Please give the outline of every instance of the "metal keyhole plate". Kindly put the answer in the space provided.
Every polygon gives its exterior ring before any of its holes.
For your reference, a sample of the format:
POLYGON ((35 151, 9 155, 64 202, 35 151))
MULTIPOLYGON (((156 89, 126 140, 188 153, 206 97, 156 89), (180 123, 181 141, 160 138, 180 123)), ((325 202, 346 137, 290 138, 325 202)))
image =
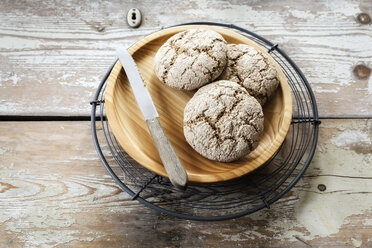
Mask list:
POLYGON ((140 26, 142 20, 142 16, 140 10, 136 8, 132 8, 128 11, 127 16, 127 22, 129 26, 135 28, 140 26))

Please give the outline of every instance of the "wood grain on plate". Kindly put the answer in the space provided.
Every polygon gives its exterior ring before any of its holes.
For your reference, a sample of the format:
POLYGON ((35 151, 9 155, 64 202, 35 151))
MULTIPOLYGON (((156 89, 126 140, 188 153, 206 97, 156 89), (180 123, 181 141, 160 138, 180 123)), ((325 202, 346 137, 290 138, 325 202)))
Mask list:
MULTIPOLYGON (((223 163, 209 160, 203 157, 188 145, 183 134, 183 115, 184 107, 195 92, 190 92, 173 89, 167 86, 158 79, 153 68, 153 62, 155 54, 168 38, 179 32, 192 28, 210 28, 220 33, 228 43, 244 43, 252 46, 271 57, 266 51, 254 42, 241 35, 226 28, 203 26, 182 26, 165 29, 147 36, 130 47, 129 51, 133 56, 136 63, 158 111, 161 123, 178 156, 187 172, 190 182, 215 182, 229 180, 243 175, 254 170, 267 161, 275 153, 282 143, 288 131, 292 117, 292 101, 290 89, 286 78, 278 65, 274 60, 279 76, 280 86, 271 100, 264 107, 265 120, 264 125, 264 133, 257 148, 244 158, 230 163, 223 163)), ((139 163, 148 169, 162 176, 167 176, 142 114, 138 107, 130 85, 121 66, 120 61, 115 66, 107 81, 107 85, 105 93, 105 106, 109 124, 116 138, 124 150, 139 163)))
POLYGON ((91 114, 89 104, 100 80, 108 68, 115 60, 115 50, 119 45, 128 46, 164 26, 193 21, 214 21, 234 24, 253 31, 279 45, 300 67, 308 79, 315 92, 321 116, 372 117, 372 77, 361 79, 355 76, 353 70, 359 62, 372 69, 372 24, 360 24, 356 17, 361 13, 372 15, 372 1, 368 0, 289 1, 252 1, 248 2, 232 1, 217 2, 213 0, 169 1, 114 1, 110 2, 88 1, 67 2, 52 0, 43 1, 0 1, 0 88, 0 115, 61 115, 66 116, 91 114), (143 22, 139 29, 130 29, 126 23, 126 11, 133 7, 138 7, 143 13, 143 22))
POLYGON ((264 210, 235 220, 216 222, 189 221, 166 216, 130 199, 127 193, 122 191, 104 169, 94 149, 89 122, 0 122, 0 247, 181 247, 302 247, 372 247, 372 223, 372 179, 371 120, 323 120, 319 138, 319 145, 313 161, 304 176, 294 188, 268 210, 264 210))

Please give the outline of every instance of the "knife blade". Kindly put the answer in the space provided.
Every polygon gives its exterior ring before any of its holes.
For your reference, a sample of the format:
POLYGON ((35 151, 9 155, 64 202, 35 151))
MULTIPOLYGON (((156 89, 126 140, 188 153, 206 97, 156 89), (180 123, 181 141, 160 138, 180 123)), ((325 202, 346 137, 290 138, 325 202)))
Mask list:
POLYGON ((141 76, 137 66, 134 60, 130 54, 126 49, 117 50, 117 54, 129 81, 133 91, 136 100, 145 120, 151 119, 159 116, 158 114, 152 100, 148 90, 144 84, 141 76))
POLYGON ((187 174, 172 146, 161 125, 158 118, 159 116, 157 112, 148 90, 143 81, 137 66, 133 58, 130 54, 127 49, 118 49, 116 52, 126 74, 133 91, 135 98, 147 124, 149 130, 169 178, 172 184, 178 189, 185 190, 187 186, 188 180, 187 174))

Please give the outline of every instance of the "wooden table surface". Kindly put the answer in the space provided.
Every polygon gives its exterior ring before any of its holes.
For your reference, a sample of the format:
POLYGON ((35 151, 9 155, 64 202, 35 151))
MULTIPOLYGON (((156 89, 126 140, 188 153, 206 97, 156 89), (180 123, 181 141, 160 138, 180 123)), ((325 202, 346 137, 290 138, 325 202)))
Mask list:
POLYGON ((216 1, 212 0, 172 1, 41 1, 0 1, 0 247, 247 247, 372 247, 372 78, 371 74, 372 62, 372 1, 335 0, 321 1, 216 1), (94 148, 88 119, 91 100, 102 77, 115 58, 115 48, 119 45, 127 46, 164 26, 191 21, 214 21, 235 24, 253 31, 278 44, 300 67, 308 79, 315 93, 322 122, 316 154, 308 170, 296 186, 269 209, 233 220, 218 222, 200 222, 178 219, 161 214, 134 201, 116 185, 103 167, 94 148), (126 13, 132 6, 142 10, 144 21, 138 29, 130 29, 126 23, 126 13), (327 187, 323 192, 319 188, 320 183, 327 187), (63 115, 65 121, 54 121, 63 115))

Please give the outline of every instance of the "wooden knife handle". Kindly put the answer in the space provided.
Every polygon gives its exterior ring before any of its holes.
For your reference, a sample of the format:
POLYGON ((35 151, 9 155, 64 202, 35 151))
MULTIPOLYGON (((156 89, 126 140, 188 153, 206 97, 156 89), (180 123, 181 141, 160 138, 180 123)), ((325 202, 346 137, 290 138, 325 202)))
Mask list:
POLYGON ((172 184, 178 189, 185 190, 187 186, 188 180, 187 174, 178 157, 175 151, 167 137, 160 123, 158 118, 154 118, 152 119, 146 120, 149 129, 163 164, 165 168, 169 178, 172 184))

